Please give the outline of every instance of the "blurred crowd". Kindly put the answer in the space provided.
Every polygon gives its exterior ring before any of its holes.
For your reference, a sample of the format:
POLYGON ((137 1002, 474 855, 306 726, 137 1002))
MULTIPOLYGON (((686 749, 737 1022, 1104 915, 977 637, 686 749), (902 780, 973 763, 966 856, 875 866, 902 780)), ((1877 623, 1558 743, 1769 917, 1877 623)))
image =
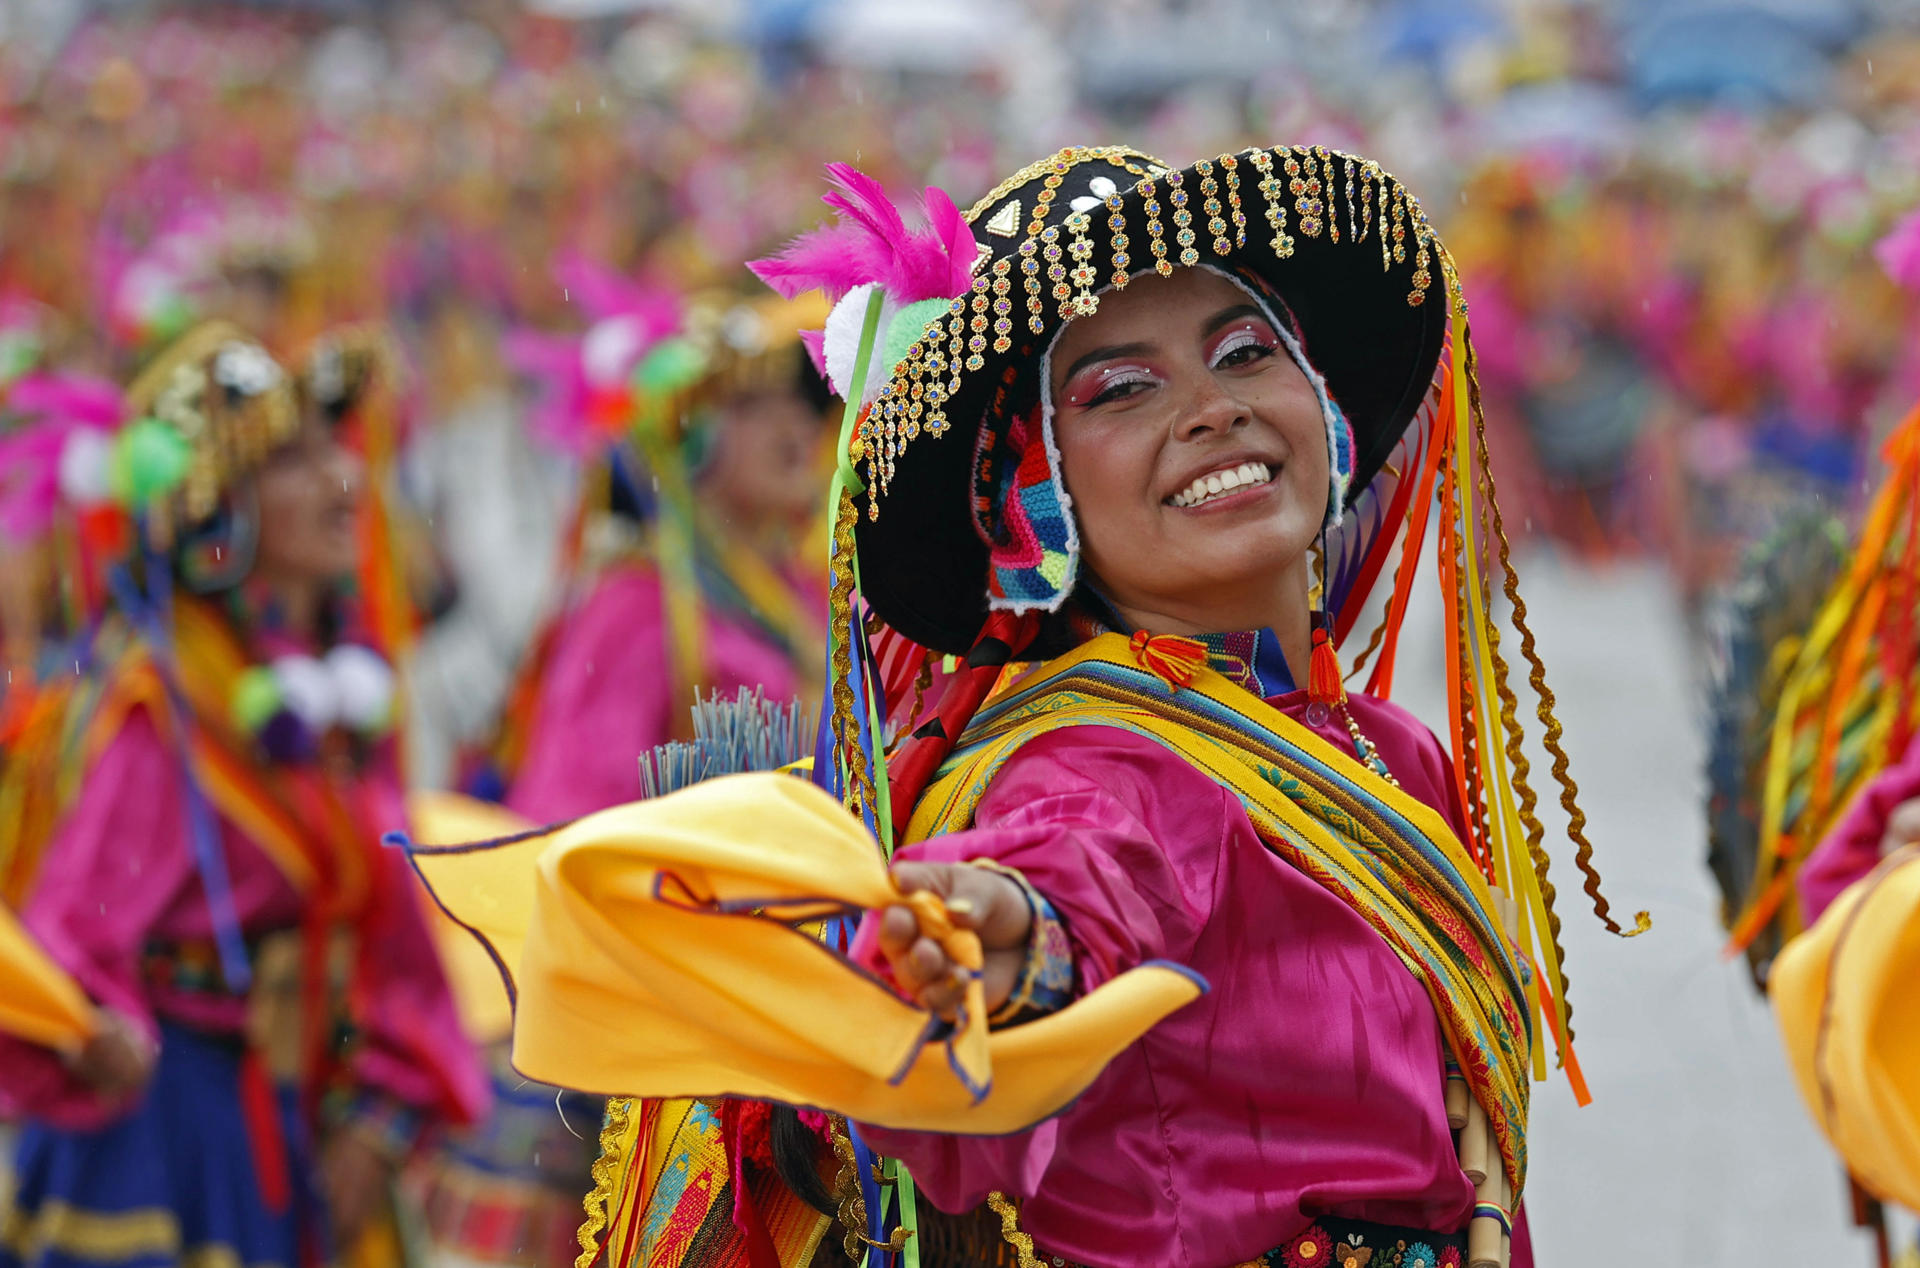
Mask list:
MULTIPOLYGON (((404 721, 384 695, 359 713, 403 723, 395 785, 467 788, 549 821, 632 797, 633 756, 678 732, 611 689, 610 659, 647 625, 654 659, 629 666, 660 719, 684 716, 688 687, 817 687, 823 494, 836 412, 801 366, 798 332, 823 316, 775 307, 743 267, 822 219, 823 165, 847 160, 897 194, 936 184, 965 209, 1001 174, 1067 143, 1125 142, 1177 162, 1250 144, 1321 144, 1375 157, 1419 192, 1465 278, 1507 526, 1539 549, 1660 559, 1696 607, 1732 576, 1742 550, 1806 508, 1857 516, 1878 473, 1878 444, 1920 393, 1920 25, 1900 4, 1523 0, 719 0, 109 4, 0 0, 0 652, 0 897, 18 903, 27 867, 7 847, 32 814, 8 790, 62 777, 30 745, 81 711, 29 698, 95 649, 110 581, 86 564, 123 554, 184 477, 186 440, 149 433, 126 388, 209 318, 235 333, 191 365, 248 402, 275 395, 285 365, 302 410, 336 423, 373 489, 351 625, 298 630, 321 651, 365 642, 396 662, 404 721), (542 746, 540 709, 571 690, 567 725, 591 752, 542 746), (692 643, 696 654, 669 688, 659 665, 692 643), (618 778, 591 789, 582 771, 610 754, 618 778), (630 432, 629 460, 605 458, 608 440, 630 432), (746 633, 686 635, 708 617, 746 633)), ((561 1156, 553 1228, 456 1238, 472 1258, 518 1263, 568 1242, 584 1148, 552 1131, 552 1090, 516 1087, 494 1032, 486 1072, 448 1055, 448 1086, 492 1080, 502 1116, 469 1158, 561 1156)), ((242 689, 275 652, 235 661, 232 707, 249 759, 288 766, 270 731, 300 692, 281 655, 274 698, 255 709, 242 689)), ((443 1187, 418 1200, 479 1227, 490 1207, 443 1187)), ((362 681, 332 667, 341 702, 316 730, 342 731, 362 681)), ((236 598, 218 618, 250 637, 275 623, 236 598)), ((228 454, 233 489, 258 473, 228 454)))
POLYGON ((1920 193, 1920 32, 1864 13, 1781 18, 1760 5, 1717 28, 1718 63, 1694 26, 1633 18, 1634 6, 1357 4, 997 5, 742 3, 532 10, 513 4, 350 6, 141 6, 118 12, 15 3, 0 58, 0 284, 10 357, 117 376, 194 317, 220 312, 285 350, 342 321, 382 320, 400 334, 409 364, 407 422, 430 429, 489 391, 524 392, 498 351, 504 332, 590 321, 556 267, 567 260, 683 290, 738 280, 740 263, 813 221, 822 162, 849 157, 889 184, 938 183, 965 205, 999 171, 1067 141, 1121 137, 1170 158, 1264 139, 1333 144, 1376 155, 1426 193, 1468 276, 1494 411, 1513 435, 1501 452, 1534 530, 1589 551, 1650 550, 1670 555, 1690 591, 1725 574, 1730 549, 1763 528, 1776 495, 1807 489, 1844 501, 1916 372, 1910 304, 1870 250, 1920 193), (1208 35, 1230 23, 1249 35, 1228 49, 1208 35))

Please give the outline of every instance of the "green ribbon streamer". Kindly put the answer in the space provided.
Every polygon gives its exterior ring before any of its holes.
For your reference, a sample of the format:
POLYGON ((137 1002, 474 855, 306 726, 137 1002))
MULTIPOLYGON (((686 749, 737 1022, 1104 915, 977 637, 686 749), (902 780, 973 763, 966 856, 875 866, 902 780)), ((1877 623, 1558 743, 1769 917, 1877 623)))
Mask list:
MULTIPOLYGON (((876 285, 868 294, 851 382, 846 389, 836 460, 836 469, 830 491, 830 514, 837 522, 842 494, 858 495, 867 489, 855 466, 850 451, 873 359, 886 294, 876 285)), ((875 821, 883 851, 891 857, 893 837, 892 818, 881 731, 883 721, 874 700, 870 675, 862 671, 868 694, 869 727, 875 758, 874 782, 876 794, 875 821)), ((851 562, 856 590, 861 583, 857 552, 851 562)), ((829 630, 829 665, 836 650, 837 631, 829 630)), ((842 755, 843 763, 851 755, 842 755)))

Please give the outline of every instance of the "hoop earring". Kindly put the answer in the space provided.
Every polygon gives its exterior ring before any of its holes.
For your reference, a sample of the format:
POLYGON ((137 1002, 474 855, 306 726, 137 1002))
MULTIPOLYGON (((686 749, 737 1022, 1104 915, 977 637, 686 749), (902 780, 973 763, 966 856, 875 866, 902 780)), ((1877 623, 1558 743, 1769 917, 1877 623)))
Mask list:
POLYGON ((244 490, 225 497, 215 514, 183 533, 174 551, 174 567, 181 584, 193 594, 205 595, 233 589, 251 572, 257 557, 260 518, 252 490, 244 490))

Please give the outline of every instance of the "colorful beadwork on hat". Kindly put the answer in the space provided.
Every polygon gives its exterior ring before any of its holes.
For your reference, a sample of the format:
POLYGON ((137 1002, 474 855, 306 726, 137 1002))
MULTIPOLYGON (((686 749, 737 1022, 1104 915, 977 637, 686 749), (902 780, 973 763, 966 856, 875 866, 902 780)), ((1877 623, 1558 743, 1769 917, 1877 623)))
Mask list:
MULTIPOLYGON (((1079 543, 1071 496, 1067 493, 1053 432, 1052 359, 1063 325, 1043 355, 1039 370, 1041 403, 1013 421, 1000 441, 996 428, 981 427, 976 469, 976 526, 990 547, 989 607, 1014 612, 1058 610, 1072 591, 1078 577, 1079 543)), ((1308 360, 1296 326, 1282 301, 1255 274, 1198 264, 1232 282, 1254 301, 1314 390, 1322 411, 1329 462, 1329 499, 1323 528, 1339 526, 1353 472, 1354 440, 1349 422, 1329 394, 1323 377, 1308 360)))

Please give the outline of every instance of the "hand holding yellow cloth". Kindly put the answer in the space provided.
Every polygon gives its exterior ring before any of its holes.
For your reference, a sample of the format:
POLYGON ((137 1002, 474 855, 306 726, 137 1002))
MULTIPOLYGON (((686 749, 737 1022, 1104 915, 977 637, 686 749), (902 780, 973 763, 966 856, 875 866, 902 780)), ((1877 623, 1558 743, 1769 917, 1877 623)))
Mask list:
POLYGON ((781 774, 741 774, 710 780, 668 796, 614 808, 545 832, 472 847, 413 847, 413 863, 445 910, 485 940, 515 994, 514 1063, 528 1077, 589 1092, 647 1098, 741 1096, 819 1107, 888 1128, 1000 1135, 1030 1126, 1070 1104, 1111 1059, 1163 1017, 1199 996, 1206 984, 1178 966, 1150 964, 1122 975, 1049 1018, 989 1034, 976 981, 962 1026, 948 1039, 938 1019, 794 924, 906 901, 957 961, 979 964, 978 939, 952 927, 935 895, 902 896, 873 840, 832 797, 805 781, 781 774))
POLYGON ((96 1011, 74 979, 47 955, 10 910, 0 905, 0 1031, 61 1052, 76 1053, 98 1028, 96 1011))
POLYGON ((1887 857, 1875 871, 1843 892, 1812 927, 1791 941, 1777 957, 1768 983, 1794 1075, 1816 1122, 1861 1184, 1878 1197, 1920 1210, 1920 992, 1920 846, 1908 846, 1887 857))

